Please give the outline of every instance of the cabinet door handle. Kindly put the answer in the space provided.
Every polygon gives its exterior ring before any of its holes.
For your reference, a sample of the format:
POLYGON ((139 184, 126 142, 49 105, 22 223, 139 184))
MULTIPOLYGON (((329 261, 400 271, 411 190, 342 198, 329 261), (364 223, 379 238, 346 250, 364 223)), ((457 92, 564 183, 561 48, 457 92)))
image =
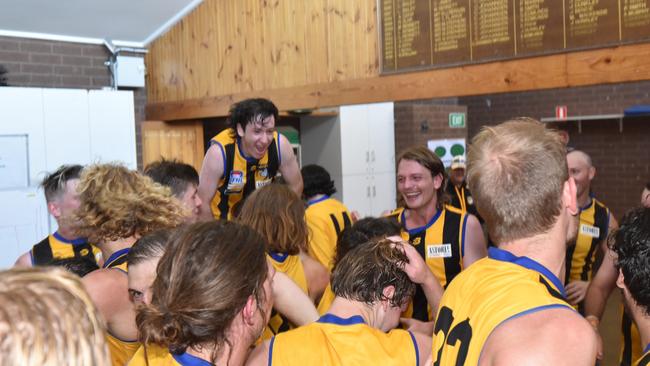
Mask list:
POLYGON ((370 197, 370 188, 368 185, 367 190, 367 197, 370 197))
POLYGON ((374 162, 375 160, 375 153, 374 149, 371 153, 371 161, 374 162))
POLYGON ((366 162, 369 162, 369 151, 366 151, 366 162))
POLYGON ((376 188, 373 184, 372 191, 372 196, 375 197, 376 195, 376 188))

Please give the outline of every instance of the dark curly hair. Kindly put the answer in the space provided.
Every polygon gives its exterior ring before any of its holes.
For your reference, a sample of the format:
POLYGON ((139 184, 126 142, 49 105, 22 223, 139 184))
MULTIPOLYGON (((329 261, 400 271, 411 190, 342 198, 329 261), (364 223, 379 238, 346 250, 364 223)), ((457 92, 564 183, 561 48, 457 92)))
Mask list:
POLYGON ((334 194, 336 191, 335 185, 326 169, 321 166, 315 164, 311 164, 303 167, 301 170, 304 186, 303 191, 303 196, 308 199, 319 194, 330 195, 334 194))
POLYGON ((645 315, 650 315, 650 208, 637 208, 627 213, 624 217, 618 229, 609 238, 609 247, 617 256, 616 265, 620 269, 624 276, 624 282, 636 304, 642 308, 645 315))
POLYGON ((259 123, 272 115, 277 123, 279 115, 278 109, 270 100, 261 98, 255 98, 253 99, 247 99, 234 104, 230 108, 228 119, 228 124, 231 129, 232 136, 236 136, 237 132, 237 125, 240 125, 244 129, 250 123, 259 123))
POLYGON ((348 252, 360 245, 364 244, 377 237, 381 238, 400 234, 401 228, 396 220, 391 217, 376 218, 372 217, 366 217, 358 221, 352 226, 344 229, 338 239, 336 248, 336 252, 333 263, 334 268, 348 252))

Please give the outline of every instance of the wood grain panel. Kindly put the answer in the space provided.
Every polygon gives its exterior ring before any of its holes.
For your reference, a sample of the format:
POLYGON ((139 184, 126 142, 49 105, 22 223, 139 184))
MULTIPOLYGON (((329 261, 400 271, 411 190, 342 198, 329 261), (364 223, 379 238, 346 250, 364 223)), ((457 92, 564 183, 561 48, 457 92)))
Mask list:
POLYGON ((378 51, 376 28, 375 0, 206 0, 168 32, 152 43, 145 60, 148 68, 148 100, 155 102, 175 101, 262 90, 266 90, 378 76, 378 51))
POLYGON ((203 143, 203 125, 201 121, 187 122, 178 122, 172 124, 160 121, 143 121, 142 126, 143 167, 162 158, 169 159, 175 159, 193 166, 199 171, 201 167, 204 154, 203 143))
POLYGON ((252 97, 265 97, 271 99, 283 111, 296 109, 315 108, 352 104, 447 97, 567 87, 629 81, 650 80, 650 44, 643 44, 515 60, 412 73, 333 82, 269 90, 248 92, 167 103, 150 103, 147 107, 148 118, 172 120, 226 115, 230 105, 236 101, 252 97))

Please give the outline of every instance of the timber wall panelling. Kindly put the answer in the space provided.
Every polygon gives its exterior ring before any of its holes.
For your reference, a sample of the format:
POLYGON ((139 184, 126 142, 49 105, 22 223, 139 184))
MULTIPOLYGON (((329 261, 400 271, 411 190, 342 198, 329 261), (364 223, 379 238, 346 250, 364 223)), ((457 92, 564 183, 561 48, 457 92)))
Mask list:
POLYGON ((174 123, 173 125, 160 121, 144 121, 142 124, 142 132, 143 166, 145 167, 150 163, 157 161, 163 158, 170 160, 174 159, 192 165, 198 171, 200 171, 202 162, 204 156, 203 141, 203 123, 200 121, 190 121, 174 123))

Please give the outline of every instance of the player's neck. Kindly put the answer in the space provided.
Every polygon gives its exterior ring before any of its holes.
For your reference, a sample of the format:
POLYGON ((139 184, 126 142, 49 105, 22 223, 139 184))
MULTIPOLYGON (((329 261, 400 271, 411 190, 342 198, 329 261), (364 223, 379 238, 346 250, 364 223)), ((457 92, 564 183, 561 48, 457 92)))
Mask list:
POLYGON ((66 226, 62 225, 60 225, 57 230, 58 234, 65 239, 70 241, 78 238, 78 237, 74 230, 66 226))
POLYGON ((107 259, 114 253, 120 250, 126 248, 130 248, 134 244, 137 239, 135 236, 132 236, 128 238, 122 238, 117 240, 104 242, 98 245, 102 252, 103 259, 107 259))
POLYGON ((417 209, 413 209, 407 208, 406 217, 406 224, 407 228, 415 228, 423 226, 429 223, 430 220, 435 216, 438 211, 436 198, 434 197, 430 203, 425 206, 421 207, 417 209))
POLYGON ((340 297, 335 297, 335 298, 327 312, 340 318, 349 318, 353 316, 360 316, 364 319, 365 323, 372 327, 376 327, 376 320, 374 314, 368 305, 355 301, 348 300, 340 297))
POLYGON ((541 234, 528 238, 524 238, 501 244, 498 247, 511 253, 519 257, 527 257, 537 262, 546 268, 557 277, 560 278, 564 267, 564 262, 566 254, 566 235, 562 236, 559 228, 555 226, 547 233, 541 234))
POLYGON ((626 297, 625 301, 628 306, 626 307, 629 311, 634 322, 637 326, 641 338, 642 346, 643 348, 650 343, 650 318, 644 314, 642 309, 638 306, 634 304, 630 305, 633 300, 629 298, 629 295, 622 294, 626 297))
POLYGON ((579 196, 577 198, 577 203, 579 208, 582 208, 588 205, 591 200, 590 190, 585 190, 585 192, 579 196))

